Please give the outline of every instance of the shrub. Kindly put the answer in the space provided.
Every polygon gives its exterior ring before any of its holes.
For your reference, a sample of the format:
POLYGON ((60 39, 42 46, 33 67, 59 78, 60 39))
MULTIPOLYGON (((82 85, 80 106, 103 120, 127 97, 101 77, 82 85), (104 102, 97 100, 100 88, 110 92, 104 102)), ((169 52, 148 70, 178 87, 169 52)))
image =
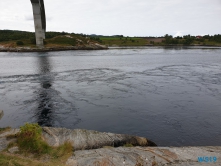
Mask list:
POLYGON ((23 151, 34 153, 36 153, 43 154, 48 153, 51 151, 51 147, 45 142, 42 140, 41 136, 42 132, 42 128, 37 124, 32 124, 26 123, 24 126, 20 127, 20 132, 17 137, 17 141, 19 148, 23 151))
POLYGON ((63 156, 72 154, 73 150, 72 145, 70 142, 65 142, 64 144, 59 146, 59 147, 52 149, 51 154, 52 157, 55 158, 59 158, 63 156))
POLYGON ((25 44, 21 41, 17 41, 16 44, 19 45, 23 45, 25 44))
POLYGON ((72 145, 70 142, 66 142, 58 147, 55 148, 50 146, 44 141, 43 140, 41 136, 42 134, 42 129, 38 124, 34 124, 26 123, 24 126, 20 127, 20 131, 18 135, 17 136, 17 144, 19 148, 20 151, 26 153, 34 153, 40 156, 43 154, 47 154, 51 156, 53 158, 57 158, 69 155, 71 155, 73 150, 72 145))

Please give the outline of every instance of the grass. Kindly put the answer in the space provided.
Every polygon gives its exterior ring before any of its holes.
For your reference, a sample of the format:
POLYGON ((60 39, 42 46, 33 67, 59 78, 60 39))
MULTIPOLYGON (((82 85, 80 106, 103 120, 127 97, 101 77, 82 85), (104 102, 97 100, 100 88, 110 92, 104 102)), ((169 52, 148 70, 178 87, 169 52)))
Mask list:
POLYGON ((3 152, 1 152, 0 155, 0 165, 3 166, 56 166, 66 166, 65 164, 67 160, 67 158, 54 159, 49 161, 40 160, 38 159, 30 158, 15 154, 10 154, 3 152))
POLYGON ((60 36, 50 39, 46 40, 47 43, 54 44, 64 45, 71 46, 75 46, 77 42, 76 43, 76 38, 71 38, 64 36, 60 36))
POLYGON ((36 165, 41 165, 36 163, 34 164, 33 165, 33 161, 29 159, 23 159, 16 156, 3 153, 0 153, 0 165, 5 166, 20 166, 27 165, 31 165, 35 166, 36 165))
POLYGON ((20 127, 20 131, 18 134, 14 135, 10 135, 6 138, 9 139, 16 138, 16 141, 9 144, 8 147, 4 152, 0 153, 0 165, 4 165, 5 166, 9 165, 16 166, 43 165, 51 166, 54 165, 64 165, 64 164, 67 160, 73 153, 73 148, 71 143, 67 142, 66 142, 58 147, 52 147, 47 144, 41 137, 42 133, 42 128, 37 124, 32 124, 26 123, 24 126, 20 127), (10 148, 15 147, 15 146, 19 147, 19 151, 15 154, 10 154, 6 152, 10 148))

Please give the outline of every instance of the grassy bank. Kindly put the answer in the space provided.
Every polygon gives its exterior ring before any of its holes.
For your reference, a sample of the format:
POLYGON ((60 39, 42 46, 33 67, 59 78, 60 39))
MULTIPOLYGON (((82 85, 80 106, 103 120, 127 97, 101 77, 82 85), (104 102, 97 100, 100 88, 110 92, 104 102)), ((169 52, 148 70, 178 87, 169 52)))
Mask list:
MULTIPOLYGON (((18 134, 14 135, 9 135, 7 136, 7 140, 12 141, 4 151, 0 153, 0 165, 9 166, 51 166, 58 165, 63 166, 66 162, 69 157, 73 155, 73 151, 72 144, 68 142, 66 142, 62 145, 58 147, 52 147, 47 144, 42 138, 42 129, 39 125, 35 124, 28 124, 28 123, 21 127, 20 126, 20 131, 18 134), (14 152, 13 149, 17 149, 14 152)), ((8 131, 8 128, 3 128, 5 129, 1 129, 1 132, 5 132, 8 131)))
POLYGON ((0 165, 3 166, 56 166, 66 166, 66 164, 65 164, 68 158, 69 157, 65 157, 57 159, 52 159, 48 160, 47 157, 39 159, 40 158, 35 158, 21 155, 17 154, 11 154, 4 152, 0 152, 0 165))

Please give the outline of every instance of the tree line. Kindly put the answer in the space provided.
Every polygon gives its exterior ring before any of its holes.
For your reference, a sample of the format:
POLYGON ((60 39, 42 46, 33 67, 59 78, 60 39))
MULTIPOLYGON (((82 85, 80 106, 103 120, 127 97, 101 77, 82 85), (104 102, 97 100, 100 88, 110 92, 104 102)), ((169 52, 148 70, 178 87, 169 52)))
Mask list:
POLYGON ((187 35, 174 37, 171 35, 166 34, 164 37, 163 43, 168 44, 179 44, 188 45, 193 44, 194 41, 203 42, 205 42, 205 40, 209 41, 213 41, 216 42, 221 43, 221 34, 219 34, 212 36, 213 35, 196 36, 187 35))
MULTIPOLYGON (((212 41, 216 42, 221 43, 221 34, 213 35, 215 36, 210 35, 198 36, 193 36, 189 35, 181 36, 174 37, 171 35, 166 34, 164 37, 163 43, 168 44, 178 44, 189 45, 194 43, 194 41, 203 42, 208 41, 212 41)), ((13 30, 0 30, 0 42, 8 41, 25 40, 30 40, 34 45, 35 41, 35 34, 34 32, 30 32, 13 30)), ((65 31, 61 32, 46 32, 46 39, 55 38, 53 37, 64 35, 77 35, 83 37, 88 37, 92 40, 98 41, 98 42, 102 43, 102 40, 97 36, 92 36, 84 34, 79 34, 64 32, 65 31)), ((120 39, 125 36, 121 35, 115 35, 120 38, 120 39)))

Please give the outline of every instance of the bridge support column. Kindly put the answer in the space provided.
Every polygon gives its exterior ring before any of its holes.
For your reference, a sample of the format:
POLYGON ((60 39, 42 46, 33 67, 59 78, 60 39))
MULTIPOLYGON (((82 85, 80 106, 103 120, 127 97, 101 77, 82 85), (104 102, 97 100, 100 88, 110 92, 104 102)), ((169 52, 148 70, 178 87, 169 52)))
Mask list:
POLYGON ((44 47, 45 32, 46 28, 46 21, 45 17, 44 4, 43 0, 31 0, 32 5, 33 9, 34 22, 35 28, 36 45, 38 47, 44 47))

